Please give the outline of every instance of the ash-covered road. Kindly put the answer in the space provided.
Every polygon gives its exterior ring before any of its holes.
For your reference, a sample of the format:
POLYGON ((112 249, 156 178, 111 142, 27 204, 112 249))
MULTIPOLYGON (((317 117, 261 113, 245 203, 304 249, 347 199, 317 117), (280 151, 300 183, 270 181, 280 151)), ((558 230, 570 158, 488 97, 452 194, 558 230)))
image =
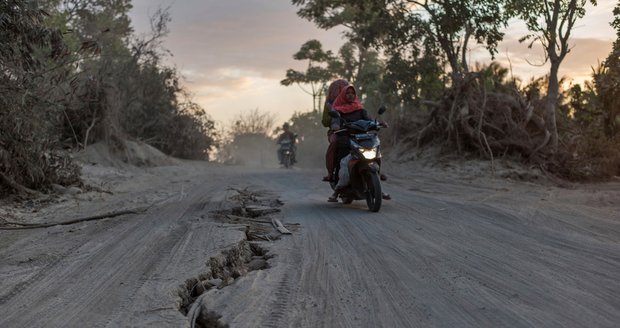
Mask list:
MULTIPOLYGON (((616 327, 620 319, 620 189, 617 183, 572 190, 499 180, 475 179, 450 179, 439 173, 393 173, 383 188, 393 196, 378 213, 370 213, 363 202, 346 205, 325 202, 330 192, 318 170, 246 169, 192 165, 193 174, 179 174, 178 170, 153 172, 158 181, 149 181, 96 204, 99 212, 116 206, 118 202, 144 197, 143 203, 159 200, 144 214, 34 230, 0 231, 0 327, 116 327, 133 326, 166 327, 191 326, 190 320, 179 311, 179 286, 205 273, 209 258, 235 245, 246 236, 242 222, 232 225, 214 219, 214 211, 223 210, 233 188, 267 193, 285 202, 276 216, 294 232, 275 241, 253 241, 269 253, 268 268, 246 272, 224 288, 211 288, 197 298, 203 313, 233 327, 616 327), (161 192, 159 199, 144 196, 161 192)), ((83 204, 80 211, 87 211, 95 205, 83 204)))
POLYGON ((298 232, 277 242, 273 250, 272 268, 251 274, 240 281, 235 288, 210 291, 207 308, 223 316, 220 321, 237 327, 616 327, 620 318, 620 208, 618 185, 608 185, 597 191, 576 191, 500 181, 490 185, 485 181, 444 179, 439 175, 411 174, 393 178, 383 186, 394 199, 386 202, 379 213, 368 212, 364 203, 359 201, 350 206, 325 202, 330 190, 318 179, 320 172, 295 171, 291 172, 266 172, 256 176, 252 183, 279 192, 285 204, 283 215, 287 223, 299 223, 301 227, 298 232))

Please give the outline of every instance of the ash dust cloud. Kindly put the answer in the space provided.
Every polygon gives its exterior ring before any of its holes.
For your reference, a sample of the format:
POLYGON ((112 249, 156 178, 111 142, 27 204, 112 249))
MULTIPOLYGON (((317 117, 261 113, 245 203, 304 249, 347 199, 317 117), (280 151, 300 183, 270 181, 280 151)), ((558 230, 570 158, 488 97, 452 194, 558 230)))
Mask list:
MULTIPOLYGON (((234 137, 233 141, 228 144, 221 149, 217 156, 218 160, 227 164, 251 167, 268 168, 276 168, 280 167, 277 154, 279 147, 275 139, 259 134, 247 134, 234 137)), ((320 130, 314 131, 310 134, 302 134, 292 130, 298 134, 298 139, 296 155, 297 162, 292 167, 303 168, 321 168, 325 166, 325 152, 328 146, 327 137, 324 130, 320 130)))

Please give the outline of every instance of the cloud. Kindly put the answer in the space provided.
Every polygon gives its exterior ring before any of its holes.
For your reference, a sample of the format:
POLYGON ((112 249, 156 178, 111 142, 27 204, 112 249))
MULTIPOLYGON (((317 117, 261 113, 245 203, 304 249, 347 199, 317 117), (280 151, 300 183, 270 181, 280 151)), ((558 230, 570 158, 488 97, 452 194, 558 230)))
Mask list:
POLYGON ((250 89, 256 85, 255 79, 256 74, 249 71, 245 71, 232 67, 230 68, 222 68, 218 69, 212 74, 200 74, 194 75, 192 79, 186 79, 186 85, 191 89, 196 97, 203 99, 205 104, 212 102, 206 100, 219 100, 222 98, 235 97, 235 95, 250 89))
MULTIPOLYGON (((199 69, 203 71, 212 71, 224 67, 236 67, 240 69, 251 69, 261 76, 282 79, 287 68, 302 68, 304 63, 293 60, 292 56, 306 40, 315 38, 323 42, 326 49, 336 50, 344 42, 337 30, 327 31, 320 30, 311 23, 296 16, 297 8, 291 4, 289 0, 242 0, 212 1, 186 0, 181 3, 176 1, 171 9, 172 19, 170 26, 171 32, 165 44, 174 54, 173 61, 186 69, 199 69)), ((137 0, 136 3, 143 3, 148 0, 137 0)))
MULTIPOLYGON (((296 87, 283 87, 279 83, 288 68, 304 70, 307 63, 291 58, 307 40, 314 39, 320 40, 326 50, 336 51, 344 42, 341 35, 342 29, 322 30, 296 15, 298 9, 288 0, 133 0, 132 21, 137 32, 148 32, 148 14, 155 12, 158 6, 170 6, 172 21, 169 27, 171 32, 163 45, 173 53, 167 63, 177 67, 184 77, 184 85, 194 93, 195 100, 201 105, 217 120, 228 121, 231 116, 243 111, 257 109, 271 111, 284 121, 295 111, 311 109, 312 99, 296 87)), ((610 50, 615 35, 609 24, 612 18, 613 1, 599 1, 599 6, 588 9, 587 16, 578 22, 571 44, 575 46, 562 64, 560 73, 582 79, 590 76, 590 67, 606 57, 610 50)), ((525 33, 524 24, 514 23, 506 32, 506 40, 499 45, 497 59, 505 65, 511 62, 514 74, 527 80, 532 76, 541 76, 548 73, 548 65, 537 67, 530 65, 528 61, 541 63, 543 58, 541 50, 530 49, 516 40, 525 33)), ((482 46, 472 51, 472 61, 489 62, 491 58, 482 46)))
POLYGON ((326 50, 336 51, 344 42, 338 29, 326 31, 318 29, 314 24, 298 17, 295 12, 299 9, 288 0, 196 0, 170 1, 134 0, 134 8, 131 15, 136 31, 148 32, 148 13, 154 13, 158 5, 165 6, 171 3, 171 14, 170 33, 163 45, 174 54, 167 62, 177 67, 184 77, 184 85, 192 91, 195 101, 204 107, 217 120, 227 121, 232 113, 259 108, 268 108, 279 113, 291 108, 310 109, 312 104, 299 89, 280 86, 279 81, 283 79, 288 68, 303 70, 308 63, 294 60, 291 56, 309 39, 319 39, 326 50))

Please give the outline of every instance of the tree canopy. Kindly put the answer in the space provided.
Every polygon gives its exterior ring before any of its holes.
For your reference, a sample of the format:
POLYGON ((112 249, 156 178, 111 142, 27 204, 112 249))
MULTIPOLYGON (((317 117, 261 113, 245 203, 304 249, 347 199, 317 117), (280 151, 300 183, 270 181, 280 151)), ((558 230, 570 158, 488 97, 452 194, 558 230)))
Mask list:
MULTIPOLYGON (((298 15, 325 29, 344 27, 345 45, 338 54, 346 54, 340 62, 330 68, 340 78, 348 78, 365 92, 366 102, 386 102, 399 110, 391 112, 399 119, 392 131, 411 133, 399 127, 400 123, 411 128, 412 121, 418 123, 416 137, 405 136, 403 140, 414 140, 417 147, 437 142, 462 154, 474 152, 491 160, 499 154, 516 156, 560 175, 577 177, 589 175, 570 157, 579 154, 595 154, 591 162, 600 174, 608 174, 611 162, 604 160, 600 154, 610 154, 604 143, 595 147, 600 153, 592 152, 593 139, 602 128, 609 139, 616 134, 620 125, 618 107, 617 46, 594 76, 594 80, 584 86, 561 87, 564 82, 557 77, 560 64, 570 51, 570 36, 576 22, 585 15, 587 5, 596 5, 596 0, 503 0, 499 1, 371 0, 354 1, 340 0, 292 0, 292 4, 299 8, 298 15), (520 40, 542 44, 550 64, 548 76, 535 79, 525 85, 517 78, 507 75, 510 70, 495 63, 473 66, 468 60, 473 46, 484 45, 492 61, 497 52, 497 47, 504 37, 502 29, 514 18, 523 21, 530 32, 520 40), (426 122, 420 124, 413 116, 428 115, 426 122)), ((612 24, 617 30, 620 25, 617 15, 620 9, 615 9, 616 18, 612 24)))

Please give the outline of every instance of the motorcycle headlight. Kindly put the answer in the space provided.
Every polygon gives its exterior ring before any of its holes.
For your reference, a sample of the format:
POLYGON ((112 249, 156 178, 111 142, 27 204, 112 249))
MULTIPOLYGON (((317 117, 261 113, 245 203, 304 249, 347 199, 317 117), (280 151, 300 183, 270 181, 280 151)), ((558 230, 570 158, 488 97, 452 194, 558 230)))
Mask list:
POLYGON ((376 158, 377 153, 376 149, 362 149, 361 152, 365 159, 372 159, 376 158))

